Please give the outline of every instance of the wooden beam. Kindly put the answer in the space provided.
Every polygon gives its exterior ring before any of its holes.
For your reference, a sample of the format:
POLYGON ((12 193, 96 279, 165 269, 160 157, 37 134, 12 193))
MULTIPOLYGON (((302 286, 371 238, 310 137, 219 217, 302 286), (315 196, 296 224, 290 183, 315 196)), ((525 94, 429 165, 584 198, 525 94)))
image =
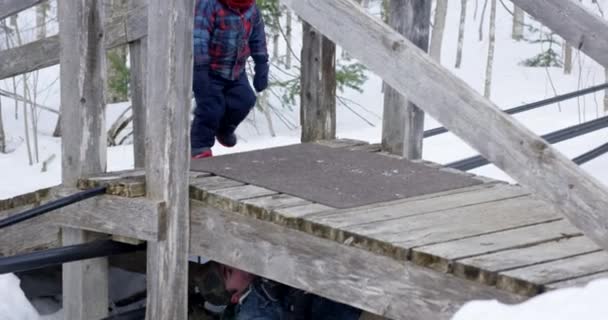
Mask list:
MULTIPOLYGON (((413 104, 404 96, 390 86, 385 86, 382 136, 382 146, 384 151, 413 160, 422 158, 424 123, 424 112, 413 104)), ((428 51, 429 44, 430 22, 431 2, 427 1, 407 0, 391 0, 389 6, 389 25, 423 50, 428 51)))
POLYGON ((18 13, 29 8, 46 1, 47 0, 0 0, 0 20, 8 17, 18 13))
POLYGON ((307 142, 335 139, 336 131, 336 80, 335 59, 336 45, 304 21, 303 26, 303 44, 301 56, 302 65, 301 74, 301 125, 302 129, 301 142, 307 142))
POLYGON ((537 19, 543 24, 562 37, 572 46, 579 49, 603 66, 608 67, 608 30, 608 21, 596 14, 592 12, 577 0, 512 0, 513 3, 537 19))
MULTIPOLYGON (((103 5, 101 0, 73 0, 58 2, 59 19, 61 96, 62 158, 62 175, 63 185, 68 188, 75 188, 80 177, 104 172, 106 168, 106 144, 104 88, 105 84, 105 51, 103 45, 103 5)), ((106 257, 70 263, 63 266, 63 297, 65 318, 70 319, 99 319, 108 315, 108 262, 106 257)), ((101 235, 77 229, 62 228, 62 245, 80 244, 98 239, 101 235)))
POLYGON ((147 197, 152 200, 166 202, 165 236, 159 242, 148 242, 147 269, 147 282, 148 290, 146 319, 162 320, 187 319, 187 287, 189 240, 189 165, 190 161, 189 142, 189 120, 192 91, 192 57, 194 0, 149 0, 148 5, 148 15, 151 19, 148 25, 148 60, 146 92, 147 96, 146 165, 147 197))
POLYGON ((147 35, 147 18, 147 5, 145 2, 137 1, 133 1, 129 3, 129 9, 126 14, 113 16, 106 20, 105 25, 106 30, 105 41, 106 50, 131 42, 141 39, 147 35))
POLYGON ((55 65, 59 63, 60 47, 59 36, 54 36, 44 39, 35 41, 22 46, 11 49, 0 51, 0 61, 3 61, 0 65, 0 80, 47 67, 55 65))
MULTIPOLYGON (((55 65, 59 63, 60 47, 59 36, 52 36, 44 39, 35 41, 19 47, 0 51, 0 61, 4 61, 0 66, 0 80, 15 76, 21 74, 34 71, 55 65)), ((108 19, 105 23, 106 33, 104 36, 106 49, 109 49, 144 38, 147 34, 147 5, 138 5, 130 10, 126 15, 119 15, 108 19)))
POLYGON ((197 201, 191 201, 191 254, 204 256, 289 285, 392 319, 449 319, 456 310, 466 302, 473 299, 497 299, 507 303, 521 300, 517 296, 478 284, 426 269, 405 261, 399 261, 373 254, 367 251, 326 240, 298 231, 238 214, 213 208, 197 201))
MULTIPOLYGON (((133 120, 133 141, 134 159, 135 167, 142 168, 145 166, 145 131, 146 117, 145 102, 146 92, 145 88, 146 80, 147 56, 147 37, 142 38, 130 43, 129 47, 130 55, 131 75, 130 79, 133 120)), ((131 0, 129 3, 130 9, 137 10, 135 9, 146 5, 146 0, 131 0)), ((146 20, 145 29, 145 34, 147 34, 147 14, 144 16, 146 20)), ((146 14, 148 10, 140 10, 146 14)))
POLYGON ((390 85, 416 104, 516 180, 530 189, 569 219, 572 223, 603 248, 608 250, 608 191, 602 184, 517 121, 505 114, 496 106, 432 59, 425 53, 385 24, 367 14, 354 2, 347 0, 321 1, 306 0, 281 0, 300 16, 347 50, 385 80, 390 85))
POLYGON ((60 214, 53 214, 51 222, 63 226, 104 233, 142 240, 151 241, 158 241, 160 236, 163 232, 161 224, 164 218, 164 204, 157 202, 152 202, 144 198, 127 198, 116 196, 105 196, 86 200, 69 206, 62 209, 60 214))

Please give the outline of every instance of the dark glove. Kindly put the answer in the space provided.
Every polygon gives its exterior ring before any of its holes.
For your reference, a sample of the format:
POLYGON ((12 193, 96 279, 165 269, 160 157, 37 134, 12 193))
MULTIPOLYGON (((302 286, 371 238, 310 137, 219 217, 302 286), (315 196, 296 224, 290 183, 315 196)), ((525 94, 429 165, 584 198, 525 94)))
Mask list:
POLYGON ((254 69, 255 73, 253 81, 253 85, 256 91, 260 92, 264 90, 268 87, 268 77, 269 67, 268 63, 262 63, 260 64, 256 64, 254 69))
POLYGON ((210 71, 209 66, 195 66, 193 70, 193 88, 194 96, 197 101, 201 101, 200 100, 202 96, 209 93, 211 85, 210 74, 209 76, 210 71))

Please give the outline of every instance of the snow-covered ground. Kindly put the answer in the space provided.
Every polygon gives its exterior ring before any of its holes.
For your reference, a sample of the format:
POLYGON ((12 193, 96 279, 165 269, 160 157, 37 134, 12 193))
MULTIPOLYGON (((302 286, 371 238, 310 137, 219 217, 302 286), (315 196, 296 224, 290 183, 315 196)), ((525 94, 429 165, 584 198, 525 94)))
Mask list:
MULTIPOLYGON (((504 109, 605 82, 604 70, 589 58, 575 53, 573 74, 566 76, 560 68, 525 68, 518 63, 539 53, 542 45, 512 41, 511 36, 511 15, 499 4, 498 9, 496 52, 491 100, 504 109)), ((61 140, 51 137, 57 116, 44 111, 40 112, 39 142, 40 146, 40 161, 56 156, 43 173, 41 164, 29 166, 24 138, 23 118, 15 119, 13 101, 2 97, 2 114, 12 153, 0 155, 0 199, 61 183, 61 140)), ((506 307, 491 301, 484 302, 478 301, 468 304, 454 316, 454 320, 501 319, 533 320, 544 319, 606 319, 608 312, 604 299, 608 294, 608 280, 599 280, 582 289, 567 289, 544 294, 517 306, 506 307)), ((473 19, 475 0, 469 3, 462 68, 454 69, 460 1, 450 1, 443 46, 442 63, 477 91, 483 92, 488 41, 486 26, 484 41, 478 41, 477 36, 481 12, 473 19)), ((348 89, 342 96, 359 103, 351 107, 365 117, 365 121, 343 106, 338 106, 338 137, 360 139, 375 143, 380 141, 382 108, 381 80, 369 72, 369 80, 365 83, 363 93, 348 89)), ((603 105, 603 91, 518 115, 517 119, 539 135, 547 133, 606 115, 603 105)), ((241 141, 235 149, 216 147, 213 152, 218 155, 283 145, 298 143, 300 131, 286 127, 278 117, 272 116, 277 135, 273 138, 269 135, 264 115, 257 111, 237 131, 241 141)), ((0 320, 61 319, 61 313, 42 319, 24 297, 17 278, 12 275, 0 275, 0 320)), ((451 133, 424 140, 424 159, 446 164, 477 153, 451 133)), ((556 148, 571 158, 579 155, 608 141, 608 128, 557 144, 556 148)), ((39 93, 39 102, 57 109, 59 103, 58 68, 54 67, 40 72, 41 88, 49 88, 39 93)), ((121 146, 108 149, 108 171, 133 168, 132 146, 121 146)), ((604 184, 608 186, 608 154, 581 166, 604 184)), ((512 181, 508 176, 491 164, 473 171, 477 174, 512 181)), ((108 127, 125 108, 127 104, 108 105, 107 113, 108 127)), ((292 123, 299 123, 299 110, 285 108, 282 113, 292 123)), ((299 52, 299 31, 296 27, 294 39, 294 51, 299 52)), ((429 128, 439 126, 433 119, 428 118, 425 125, 429 128)), ((1 89, 11 89, 12 84, 8 81, 0 82, 1 89)), ((599 1, 604 8, 608 10, 608 1, 599 1)), ((370 11, 378 12, 377 7, 370 11)))

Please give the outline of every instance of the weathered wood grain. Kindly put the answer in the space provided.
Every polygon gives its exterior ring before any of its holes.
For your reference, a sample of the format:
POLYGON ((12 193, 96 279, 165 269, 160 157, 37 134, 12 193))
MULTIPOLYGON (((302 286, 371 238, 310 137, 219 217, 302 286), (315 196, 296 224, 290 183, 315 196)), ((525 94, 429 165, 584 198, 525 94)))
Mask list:
POLYGON ((146 2, 136 2, 134 1, 129 4, 129 10, 123 14, 113 16, 106 20, 105 24, 106 30, 105 45, 107 49, 110 49, 124 44, 142 39, 147 36, 148 29, 147 21, 148 17, 147 14, 148 10, 146 2))
POLYGON ((215 207, 227 210, 238 211, 240 204, 239 202, 242 200, 279 194, 277 192, 264 188, 252 185, 246 185, 242 186, 239 186, 215 190, 204 191, 202 195, 202 201, 215 207))
POLYGON ((561 217, 543 202, 529 197, 520 197, 431 213, 393 221, 345 228, 350 232, 401 244, 408 247, 413 247, 439 243, 459 239, 531 225, 559 220, 561 217))
POLYGON ((274 210, 284 208, 289 208, 313 204, 310 201, 289 195, 285 194, 274 194, 272 195, 239 201, 238 212, 250 216, 255 217, 258 219, 269 221, 277 221, 281 218, 275 214, 274 210))
POLYGON ((512 2, 566 40, 569 44, 583 52, 603 66, 608 66, 608 40, 605 35, 608 34, 608 22, 598 15, 588 9, 578 1, 572 0, 512 0, 512 2))
POLYGON ((502 272, 498 276, 497 283, 497 287, 503 289, 523 295, 533 295, 539 293, 542 289, 542 285, 549 283, 606 271, 608 271, 608 253, 604 251, 600 251, 567 258, 551 262, 544 263, 528 267, 502 272))
POLYGON ((490 298, 505 301, 517 301, 519 297, 422 268, 409 263, 374 255, 366 251, 340 245, 297 231, 237 214, 222 211, 192 200, 191 205, 192 213, 191 254, 205 256, 225 264, 241 267, 247 271, 341 302, 393 319, 449 319, 454 311, 469 299, 490 298))
POLYGON ((203 200, 206 196, 209 191, 234 187, 240 186, 244 186, 244 183, 218 176, 210 176, 206 177, 203 177, 191 180, 190 185, 190 198, 197 200, 203 200))
POLYGON ((0 213, 1 215, 3 211, 28 205, 36 204, 48 198, 52 192, 52 188, 45 188, 31 192, 14 197, 0 200, 0 213))
POLYGON ((333 148, 351 148, 361 146, 365 146, 369 145, 368 143, 364 141, 351 139, 347 139, 343 138, 344 139, 339 139, 323 140, 315 141, 315 143, 328 147, 333 148))
POLYGON ((39 40, 14 48, 0 51, 0 76, 0 80, 16 76, 17 75, 33 71, 58 64, 60 59, 60 45, 59 36, 53 36, 39 40))
POLYGON ((400 200, 375 204, 354 209, 342 210, 338 210, 321 214, 311 215, 308 220, 335 228, 341 228, 345 227, 398 219, 416 215, 457 208, 500 200, 519 197, 526 195, 527 193, 524 189, 503 184, 491 185, 481 185, 457 189, 400 200))
POLYGON ((274 209, 272 213, 273 217, 273 222, 277 223, 281 225, 285 225, 299 229, 303 223, 302 219, 308 215, 334 210, 336 209, 320 204, 315 203, 287 208, 274 209))
POLYGON ((580 231, 574 227, 567 221, 561 220, 556 222, 546 223, 494 233, 453 241, 428 246, 424 246, 412 249, 412 261, 417 264, 427 266, 436 270, 444 272, 449 272, 454 260, 506 250, 532 246, 540 243, 558 240, 573 236, 581 236, 580 231))
POLYGON ((189 117, 191 108, 192 86, 192 64, 193 22, 194 2, 190 0, 149 0, 147 14, 150 19, 147 26, 148 42, 148 57, 146 91, 147 110, 146 115, 146 193, 149 200, 166 202, 165 234, 161 241, 148 242, 147 257, 147 287, 146 320, 162 320, 187 319, 188 260, 190 227, 188 194, 190 157, 189 152, 189 117))
MULTIPOLYGON (((52 36, 39 40, 35 41, 19 47, 0 51, 0 80, 21 74, 34 71, 55 65, 60 62, 60 41, 59 36, 52 36)), ((104 36, 105 49, 109 49, 145 38, 147 34, 147 5, 140 5, 131 10, 125 15, 119 15, 108 19, 105 23, 106 32, 104 36)))
MULTIPOLYGON (((409 160, 422 158, 424 124, 424 112, 407 100, 407 98, 388 85, 384 89, 384 108, 382 126, 382 148, 387 152, 403 156, 409 160)), ((422 50, 428 52, 429 43, 430 25, 431 2, 427 1, 403 0, 391 0, 389 4, 389 25, 396 31, 403 35, 422 50)))
MULTIPOLYGON (((552 205, 595 242, 608 249, 608 192, 603 185, 520 123, 504 113, 496 106, 432 59, 402 36, 380 21, 372 17, 351 0, 320 1, 310 0, 281 0, 305 20, 357 58, 385 81, 474 148, 498 167, 552 205)), ((525 7, 522 0, 518 5, 525 7)))
MULTIPOLYGON (((103 45, 103 27, 104 11, 102 1, 98 0, 58 1, 60 51, 62 154, 62 175, 63 187, 75 188, 79 178, 106 171, 106 158, 105 97, 104 89, 105 85, 106 55, 103 45)), ((108 266, 107 257, 89 260, 75 262, 63 265, 63 301, 70 301, 64 304, 64 311, 66 319, 98 319, 108 315, 108 266)), ((61 233, 63 245, 81 244, 98 238, 100 236, 86 231, 64 228, 61 233)), ((66 194, 61 191, 60 196, 66 194)))
POLYGON ((304 21, 303 23, 301 60, 302 62, 300 84, 301 89, 300 100, 301 142, 309 142, 326 139, 334 139, 336 134, 336 74, 335 61, 336 45, 304 21))
MULTIPOLYGON (((134 161, 135 167, 143 168, 145 165, 145 153, 146 101, 146 92, 145 88, 146 80, 147 56, 147 38, 143 37, 130 43, 129 48, 131 72, 130 82, 131 94, 131 102, 133 118, 133 141, 134 161)), ((146 20, 146 27, 143 28, 147 36, 147 10, 140 9, 146 4, 146 0, 130 0, 128 9, 141 11, 146 20)), ((127 35, 131 25, 127 24, 127 35)))
POLYGON ((1 20, 10 16, 18 13, 24 10, 46 1, 47 0, 0 0, 0 20, 1 20))
POLYGON ((575 287, 582 287, 588 285, 592 281, 600 279, 604 279, 608 278, 608 272, 601 272, 595 274, 562 281, 551 283, 546 285, 544 289, 551 290, 575 287))
MULTIPOLYGON (((51 217, 47 215, 43 215, 32 219, 9 227, 4 229, 0 233, 0 256, 10 256, 20 254, 28 253, 33 251, 55 247, 60 244, 60 235, 59 228, 51 223, 51 217)), ((42 203, 37 203, 15 207, 11 209, 0 211, 0 219, 6 218, 32 208, 42 203)))
MULTIPOLYGON (((101 319, 107 317, 109 302, 109 289, 108 285, 109 265, 107 257, 103 257, 74 262, 63 264, 63 309, 67 319, 101 319), (70 315, 84 315, 81 317, 73 317, 70 315)), ((75 245, 90 242, 95 240, 107 238, 105 235, 69 228, 62 228, 62 246, 75 245)))
POLYGON ((158 241, 163 232, 164 213, 165 209, 162 203, 151 201, 145 198, 139 198, 133 199, 115 196, 105 196, 85 200, 61 209, 60 213, 51 215, 53 223, 63 226, 116 235, 150 241, 158 241))
POLYGON ((143 170, 130 170, 132 171, 117 172, 113 172, 86 178, 79 178, 77 184, 78 188, 83 190, 102 186, 106 186, 106 194, 132 198, 141 197, 145 196, 146 190, 145 175, 143 170))
POLYGON ((498 273, 504 270, 509 270, 537 264, 592 252, 598 251, 600 248, 586 237, 575 237, 539 244, 534 246, 510 250, 458 260, 454 264, 453 273, 467 279, 478 281, 485 284, 492 285, 496 283, 498 273))

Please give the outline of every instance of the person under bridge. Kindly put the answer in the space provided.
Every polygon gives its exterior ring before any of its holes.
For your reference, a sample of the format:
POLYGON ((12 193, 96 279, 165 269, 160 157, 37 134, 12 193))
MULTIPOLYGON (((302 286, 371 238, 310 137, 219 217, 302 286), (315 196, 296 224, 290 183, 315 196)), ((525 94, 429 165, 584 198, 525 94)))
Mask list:
POLYGON ((358 320, 362 314, 360 310, 347 305, 338 303, 328 299, 260 277, 254 276, 246 272, 211 261, 205 264, 191 264, 189 272, 190 312, 189 319, 200 320, 214 320, 218 319, 227 320, 358 320))

